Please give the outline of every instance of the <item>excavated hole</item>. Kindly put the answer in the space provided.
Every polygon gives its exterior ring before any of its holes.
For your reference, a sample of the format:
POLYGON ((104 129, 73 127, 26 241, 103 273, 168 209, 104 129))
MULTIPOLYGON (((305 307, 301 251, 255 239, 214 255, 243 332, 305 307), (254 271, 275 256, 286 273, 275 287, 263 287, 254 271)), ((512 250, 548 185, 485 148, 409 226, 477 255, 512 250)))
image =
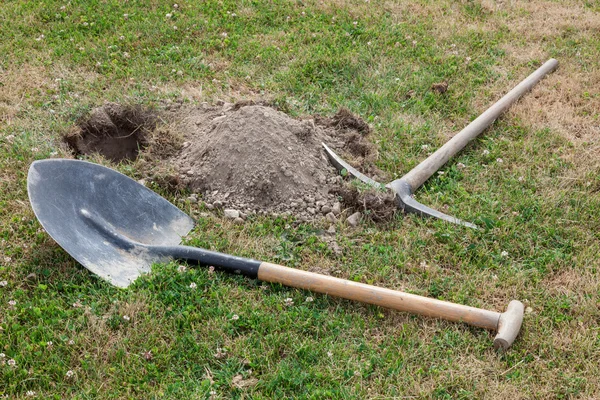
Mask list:
POLYGON ((108 103, 103 106, 93 110, 88 119, 81 122, 78 131, 65 137, 66 142, 75 155, 89 155, 97 153, 114 162, 119 162, 125 160, 135 160, 141 150, 147 146, 150 134, 156 127, 157 118, 155 114, 138 106, 125 106, 114 103, 108 103))

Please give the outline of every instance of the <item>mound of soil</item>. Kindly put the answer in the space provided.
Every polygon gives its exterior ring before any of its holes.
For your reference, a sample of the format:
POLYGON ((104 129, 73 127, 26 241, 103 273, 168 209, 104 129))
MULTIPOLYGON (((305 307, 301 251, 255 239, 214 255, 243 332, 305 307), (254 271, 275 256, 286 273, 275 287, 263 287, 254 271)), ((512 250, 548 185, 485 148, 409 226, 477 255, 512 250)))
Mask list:
POLYGON ((327 214, 339 208, 337 192, 343 180, 328 161, 321 144, 325 142, 345 155, 350 154, 354 164, 364 165, 373 160, 375 153, 365 136, 370 131, 367 124, 346 110, 342 110, 332 118, 321 118, 297 120, 269 106, 243 103, 235 105, 226 104, 220 109, 198 109, 187 114, 187 133, 182 151, 170 160, 179 169, 181 181, 195 193, 199 193, 210 208, 219 207, 232 208, 247 213, 291 213, 305 220, 327 214))
POLYGON ((358 191, 347 187, 341 175, 330 165, 321 143, 326 143, 348 161, 366 174, 382 180, 382 173, 372 166, 377 153, 366 137, 370 131, 368 124, 344 108, 331 118, 318 116, 308 119, 295 119, 266 104, 241 102, 236 104, 226 103, 211 108, 205 103, 197 107, 187 107, 180 103, 166 105, 160 115, 141 108, 109 103, 92 111, 88 119, 81 122, 76 132, 64 138, 75 154, 100 154, 111 161, 135 160, 143 149, 138 167, 146 178, 170 188, 186 188, 199 195, 208 208, 234 209, 233 218, 251 213, 270 214, 293 214, 301 220, 310 220, 326 216, 333 221, 338 218, 343 208, 353 211, 360 211, 376 220, 386 219, 396 208, 384 194, 358 191), (179 122, 156 127, 158 119, 179 122))

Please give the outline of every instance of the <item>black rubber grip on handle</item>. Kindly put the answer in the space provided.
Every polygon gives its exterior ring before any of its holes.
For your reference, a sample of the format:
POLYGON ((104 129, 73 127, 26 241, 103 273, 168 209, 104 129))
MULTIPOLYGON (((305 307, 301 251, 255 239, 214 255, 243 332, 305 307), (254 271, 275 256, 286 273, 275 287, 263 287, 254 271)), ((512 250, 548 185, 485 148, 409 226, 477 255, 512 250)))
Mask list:
POLYGON ((184 246, 152 246, 152 251, 162 255, 186 261, 192 263, 196 263, 208 266, 212 266, 230 273, 243 275, 256 280, 258 276, 258 270, 262 262, 251 259, 235 256, 194 247, 184 246))

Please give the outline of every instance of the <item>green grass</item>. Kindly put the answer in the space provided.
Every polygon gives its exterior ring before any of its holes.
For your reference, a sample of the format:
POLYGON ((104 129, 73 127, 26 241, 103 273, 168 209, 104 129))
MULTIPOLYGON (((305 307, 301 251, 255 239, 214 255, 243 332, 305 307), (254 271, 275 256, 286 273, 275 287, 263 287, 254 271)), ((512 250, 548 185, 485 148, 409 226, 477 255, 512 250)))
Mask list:
MULTIPOLYGON (((282 398, 338 399, 355 398, 598 398, 599 331, 600 173, 597 126, 600 39, 590 33, 599 22, 594 2, 530 2, 490 9, 484 2, 364 2, 228 1, 184 2, 175 10, 171 1, 6 1, 0 9, 0 279, 8 283, 0 292, 0 397, 25 398, 30 390, 39 398, 113 399, 282 398), (265 260, 478 307, 501 311, 513 297, 529 306, 521 335, 505 355, 491 349, 492 333, 477 328, 414 316, 195 268, 179 273, 177 264, 159 265, 127 291, 114 288, 78 265, 43 232, 28 204, 25 173, 33 160, 64 154, 59 138, 94 107, 110 100, 159 107, 167 100, 205 101, 267 98, 292 115, 331 114, 343 105, 361 116, 375 128, 372 138, 380 152, 378 167, 394 178, 409 170, 549 57, 557 57, 562 65, 553 78, 541 82, 545 95, 529 101, 532 113, 518 113, 523 101, 428 181, 417 193, 419 201, 485 227, 480 232, 400 213, 389 225, 364 224, 357 230, 338 224, 336 239, 343 253, 336 255, 322 238, 323 224, 292 226, 290 219, 255 218, 241 226, 229 224, 216 215, 200 216, 198 206, 183 201, 187 195, 154 188, 199 221, 187 244, 265 260), (577 119, 582 136, 577 137, 559 115, 537 116, 554 102, 573 108, 564 118, 577 119), (448 80, 449 92, 438 96, 429 89, 432 83, 448 80), (524 20, 539 28, 522 30, 524 20), (561 18, 570 9, 577 18, 561 18)), ((135 165, 122 165, 118 169, 137 177, 135 165)))

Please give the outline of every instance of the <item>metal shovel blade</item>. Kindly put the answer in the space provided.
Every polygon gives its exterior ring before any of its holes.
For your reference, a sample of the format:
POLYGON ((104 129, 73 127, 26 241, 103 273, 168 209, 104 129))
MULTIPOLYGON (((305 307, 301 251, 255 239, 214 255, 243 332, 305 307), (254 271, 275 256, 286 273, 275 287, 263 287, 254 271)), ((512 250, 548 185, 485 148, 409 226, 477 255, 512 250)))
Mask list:
POLYGON ((83 161, 63 159, 50 159, 33 162, 29 170, 27 184, 30 202, 36 216, 49 235, 74 258, 84 266, 102 278, 119 287, 126 287, 141 274, 149 272, 152 263, 162 261, 161 257, 147 251, 145 245, 175 246, 193 227, 193 220, 187 215, 163 198, 134 180, 109 168, 83 161), (128 247, 114 245, 121 238, 127 238, 128 247))

